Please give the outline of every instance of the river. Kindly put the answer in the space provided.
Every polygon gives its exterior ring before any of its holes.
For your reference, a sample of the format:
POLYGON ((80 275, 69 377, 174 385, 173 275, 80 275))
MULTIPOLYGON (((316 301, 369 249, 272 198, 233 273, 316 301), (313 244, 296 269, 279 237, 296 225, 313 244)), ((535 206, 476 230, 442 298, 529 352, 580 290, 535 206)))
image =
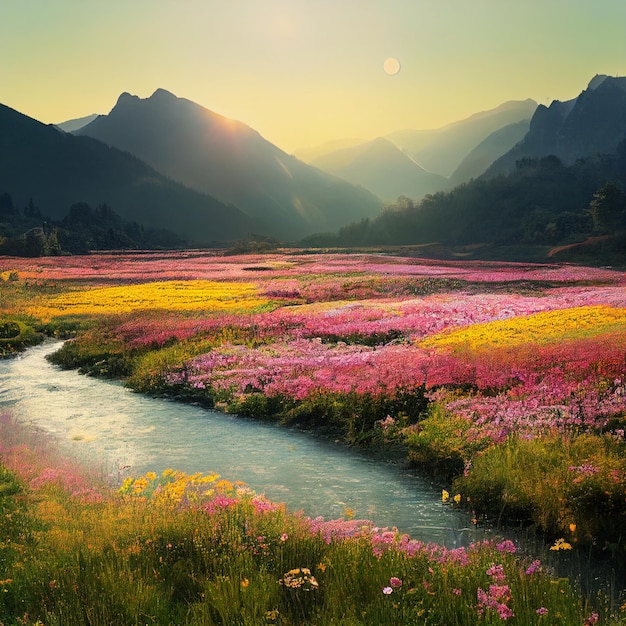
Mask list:
POLYGON ((291 511, 303 510, 308 516, 341 517, 348 508, 360 519, 368 519, 380 526, 394 526, 416 539, 441 543, 451 547, 466 544, 478 537, 479 532, 471 525, 468 513, 442 505, 439 489, 410 471, 370 458, 359 452, 300 431, 165 399, 148 397, 131 391, 119 383, 89 377, 53 366, 44 358, 60 347, 61 342, 49 341, 16 357, 0 361, 0 410, 9 410, 18 420, 52 434, 67 453, 105 469, 113 480, 171 468, 189 472, 215 472, 231 480, 241 480, 258 493, 264 493, 268 499, 285 503, 291 511))

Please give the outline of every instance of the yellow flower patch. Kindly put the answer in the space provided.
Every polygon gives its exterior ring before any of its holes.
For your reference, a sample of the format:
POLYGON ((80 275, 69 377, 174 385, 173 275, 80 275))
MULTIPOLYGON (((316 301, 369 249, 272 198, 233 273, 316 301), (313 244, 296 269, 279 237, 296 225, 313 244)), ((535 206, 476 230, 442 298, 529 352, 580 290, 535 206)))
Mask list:
POLYGON ((444 348, 457 349, 462 348, 474 350, 516 346, 531 343, 549 343, 560 340, 597 336, 623 325, 626 332, 626 309, 604 306, 585 306, 567 309, 544 312, 526 316, 473 325, 449 332, 443 332, 427 338, 420 343, 421 348, 444 348))
POLYGON ((226 312, 248 311, 265 307, 269 304, 268 300, 257 295, 256 287, 249 283, 219 282, 199 280, 189 281, 168 281, 99 288, 70 292, 56 296, 31 307, 27 313, 41 319, 48 320, 54 317, 72 315, 105 315, 127 313, 140 310, 159 309, 193 311, 222 311, 226 312))

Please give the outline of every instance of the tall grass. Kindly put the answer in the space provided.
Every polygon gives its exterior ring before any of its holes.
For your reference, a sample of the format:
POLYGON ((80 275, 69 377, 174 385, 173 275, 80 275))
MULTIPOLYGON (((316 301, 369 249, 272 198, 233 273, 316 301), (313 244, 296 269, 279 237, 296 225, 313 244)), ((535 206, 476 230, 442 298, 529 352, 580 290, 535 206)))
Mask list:
POLYGON ((20 426, 5 418, 2 425, 2 466, 0 470, 0 531, 0 623, 18 625, 173 625, 346 624, 376 626, 395 624, 494 624, 509 620, 519 624, 582 625, 598 618, 606 624, 626 623, 619 613, 612 615, 602 603, 590 605, 567 579, 556 579, 537 561, 519 554, 511 541, 487 541, 454 550, 414 540, 391 529, 374 528, 368 521, 307 519, 253 493, 241 483, 233 483, 214 474, 189 475, 172 470, 128 479, 116 490, 88 476, 22 431, 20 426))

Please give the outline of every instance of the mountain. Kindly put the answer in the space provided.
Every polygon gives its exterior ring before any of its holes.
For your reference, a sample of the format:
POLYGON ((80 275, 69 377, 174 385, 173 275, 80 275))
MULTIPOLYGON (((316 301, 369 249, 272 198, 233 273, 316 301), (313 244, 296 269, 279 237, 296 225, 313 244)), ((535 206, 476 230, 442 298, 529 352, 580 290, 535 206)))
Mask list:
POLYGON ((83 127, 98 117, 98 114, 93 114, 86 116, 66 121, 61 123, 55 124, 56 127, 65 132, 73 132, 83 127))
POLYGON ((365 139, 349 138, 344 138, 342 139, 337 139, 325 142, 317 146, 297 149, 293 154, 293 156, 306 163, 310 164, 321 157, 346 148, 350 148, 367 142, 365 139))
POLYGON ((489 178, 483 176, 458 186, 449 191, 436 193, 417 201, 401 198, 373 220, 361 220, 343 228, 335 235, 310 238, 307 244, 326 247, 389 245, 429 246, 430 254, 482 258, 504 258, 519 260, 545 260, 549 250, 556 248, 564 253, 577 254, 595 262, 626 265, 626 139, 612 153, 577 160, 571 165, 565 165, 555 156, 519 160, 512 172, 489 178), (603 241, 602 246, 590 245, 594 242, 603 241))
POLYGON ((616 78, 597 74, 582 93, 576 98, 565 102, 553 101, 549 107, 540 104, 531 120, 529 130, 523 140, 494 163, 487 171, 486 175, 494 175, 512 170, 519 159, 555 155, 567 164, 572 164, 579 158, 600 154, 613 153, 626 135, 626 77, 616 78))
POLYGON ((43 214, 55 219, 63 217, 71 206, 80 202, 95 206, 106 203, 125 220, 138 222, 150 227, 170 229, 179 235, 195 242, 205 244, 241 237, 256 229, 255 223, 235 207, 227 206, 213 198, 186 188, 162 175, 132 155, 110 147, 88 137, 77 137, 59 130, 51 125, 45 125, 6 106, 0 104, 0 190, 11 195, 17 206, 24 206, 32 197, 43 214))
POLYGON ((493 109, 477 113, 465 119, 436 130, 409 130, 399 131, 386 136, 391 141, 407 153, 426 170, 447 177, 451 176, 466 156, 477 146, 492 133, 508 125, 530 119, 538 105, 535 101, 528 99, 523 101, 508 101, 493 109))
POLYGON ((290 240, 297 239, 313 232, 333 230, 352 221, 378 214, 383 204, 373 194, 310 166, 287 154, 263 138, 258 132, 241 122, 228 119, 189 100, 178 97, 159 88, 151 97, 144 99, 124 93, 108 115, 101 116, 77 132, 133 154, 164 174, 196 190, 211 194, 224 202, 234 204, 259 223, 263 233, 290 240))
POLYGON ((493 132, 469 153, 459 165, 449 179, 452 186, 476 178, 485 172, 491 164, 514 147, 519 142, 524 138, 529 129, 530 120, 524 120, 504 127, 493 132))
POLYGON ((449 184, 445 178, 426 171, 410 157, 385 138, 378 138, 372 141, 327 154, 312 161, 312 165, 346 180, 356 185, 360 185, 386 200, 393 200, 402 195, 414 198, 420 198, 427 194, 447 188, 449 184))

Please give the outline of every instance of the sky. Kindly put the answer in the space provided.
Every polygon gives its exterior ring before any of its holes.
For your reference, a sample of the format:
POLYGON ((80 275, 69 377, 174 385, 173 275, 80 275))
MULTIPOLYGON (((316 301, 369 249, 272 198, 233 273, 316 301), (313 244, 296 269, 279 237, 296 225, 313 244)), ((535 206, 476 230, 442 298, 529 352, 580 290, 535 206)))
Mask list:
POLYGON ((595 74, 626 75, 626 0, 108 0, 99 2, 80 0, 0 0, 0 102, 44 123, 57 123, 93 113, 108 113, 123 91, 145 98, 161 87, 225 116, 245 122, 287 152, 342 138, 371 139, 397 130, 437 128, 508 101, 532 98, 541 104, 577 97, 595 74))

